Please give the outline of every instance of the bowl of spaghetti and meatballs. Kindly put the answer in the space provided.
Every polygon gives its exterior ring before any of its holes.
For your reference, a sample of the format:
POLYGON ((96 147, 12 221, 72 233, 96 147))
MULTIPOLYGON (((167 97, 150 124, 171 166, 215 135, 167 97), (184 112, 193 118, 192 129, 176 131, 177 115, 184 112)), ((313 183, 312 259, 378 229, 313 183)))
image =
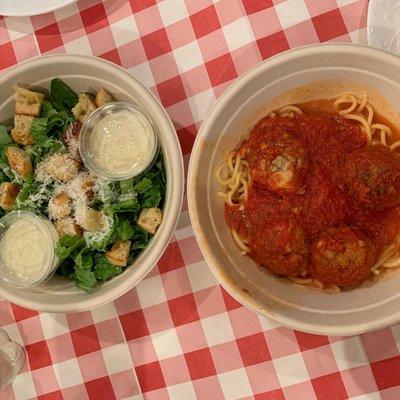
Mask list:
POLYGON ((224 93, 204 122, 197 138, 189 169, 189 208, 196 235, 204 256, 219 281, 237 300, 259 313, 290 327, 312 333, 348 335, 377 329, 400 321, 400 132, 399 96, 400 87, 394 79, 400 68, 399 59, 376 50, 352 45, 322 45, 294 50, 277 56, 261 64, 243 76, 224 93), (342 54, 357 54, 357 58, 343 59, 342 54))

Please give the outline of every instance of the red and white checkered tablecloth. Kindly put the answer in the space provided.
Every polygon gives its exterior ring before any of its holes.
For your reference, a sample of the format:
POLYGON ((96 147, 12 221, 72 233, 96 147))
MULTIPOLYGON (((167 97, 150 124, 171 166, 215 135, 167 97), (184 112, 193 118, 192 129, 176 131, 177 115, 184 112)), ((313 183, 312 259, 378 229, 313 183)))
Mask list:
MULTIPOLYGON (((216 282, 204 261, 195 240, 185 204, 173 239, 157 266, 137 287, 116 301, 94 311, 68 315, 31 312, 0 298, 0 324, 13 339, 25 346, 28 360, 21 374, 6 390, 0 393, 0 399, 81 400, 144 399, 155 400, 174 399, 343 400, 400 400, 400 326, 350 338, 317 336, 298 332, 279 326, 247 310, 230 297, 216 282)), ((262 60, 290 48, 311 43, 337 41, 365 43, 368 0, 105 0, 83 0, 56 12, 29 18, 0 18, 0 70, 37 55, 61 52, 100 56, 122 66, 139 79, 161 99, 175 125, 187 165, 196 133, 205 114, 225 88, 236 78, 262 60)))

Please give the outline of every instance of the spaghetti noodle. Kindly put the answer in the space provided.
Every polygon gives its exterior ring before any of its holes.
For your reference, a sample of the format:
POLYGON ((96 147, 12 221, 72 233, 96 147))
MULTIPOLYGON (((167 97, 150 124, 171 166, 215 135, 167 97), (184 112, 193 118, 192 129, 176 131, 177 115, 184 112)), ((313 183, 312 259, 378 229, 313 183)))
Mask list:
MULTIPOLYGON (((249 150, 247 140, 239 149, 230 152, 225 159, 218 167, 216 171, 216 178, 222 188, 217 195, 222 198, 228 208, 244 210, 248 201, 253 182, 248 159, 249 150)), ((368 93, 356 94, 349 91, 338 95, 332 100, 338 114, 345 119, 359 124, 365 135, 367 147, 379 144, 387 147, 393 151, 400 148, 400 141, 389 143, 392 139, 392 132, 389 126, 375 121, 375 115, 373 107, 368 101, 368 93)), ((395 268, 400 266, 400 231, 392 243, 383 248, 371 269, 373 275, 379 275, 383 269, 395 268)), ((326 290, 336 293, 341 290, 337 284, 325 285, 317 279, 306 276, 288 274, 286 277, 293 283, 305 285, 318 290, 326 290)), ((300 105, 288 105, 270 113, 267 117, 275 119, 276 116, 286 119, 298 118, 305 115, 300 105)), ((242 254, 252 254, 252 246, 246 238, 236 228, 231 226, 232 236, 242 254)), ((303 189, 297 193, 305 193, 303 189)), ((289 165, 287 160, 285 165, 289 165)))

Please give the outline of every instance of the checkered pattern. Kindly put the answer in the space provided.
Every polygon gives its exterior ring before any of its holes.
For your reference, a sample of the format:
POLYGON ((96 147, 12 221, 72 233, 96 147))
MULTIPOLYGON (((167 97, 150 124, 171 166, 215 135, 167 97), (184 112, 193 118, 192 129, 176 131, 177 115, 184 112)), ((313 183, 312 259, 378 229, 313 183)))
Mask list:
MULTIPOLYGON (((203 260, 194 238, 185 204, 175 236, 158 264, 142 283, 115 302, 91 312, 67 315, 41 314, 23 309, 0 299, 0 324, 13 339, 25 346, 28 361, 21 374, 0 396, 2 400, 21 400, 37 398, 43 400, 181 399, 336 400, 396 400, 400 399, 400 325, 377 332, 349 338, 314 336, 278 326, 242 307, 217 284, 203 260)), ((82 0, 64 9, 46 15, 17 19, 0 17, 0 70, 37 55, 61 52, 95 55, 115 62, 137 77, 161 99, 175 125, 187 165, 195 136, 203 118, 216 99, 233 80, 260 61, 290 48, 311 43, 331 41, 364 42, 368 0, 129 0, 82 0)))

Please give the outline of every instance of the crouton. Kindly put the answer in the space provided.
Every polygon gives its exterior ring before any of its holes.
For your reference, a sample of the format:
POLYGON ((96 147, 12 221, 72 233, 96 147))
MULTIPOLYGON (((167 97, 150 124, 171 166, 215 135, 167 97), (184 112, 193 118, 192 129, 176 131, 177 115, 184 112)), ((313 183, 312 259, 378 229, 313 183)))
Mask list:
POLYGON ((50 176, 56 180, 64 182, 68 182, 72 180, 78 173, 80 167, 80 163, 72 158, 70 154, 64 153, 55 153, 48 158, 44 162, 46 171, 50 176))
POLYGON ((49 212, 51 219, 60 219, 68 217, 71 213, 71 200, 65 192, 61 192, 50 199, 48 206, 49 212))
POLYGON ((15 114, 20 114, 33 116, 38 117, 40 114, 42 103, 45 97, 43 94, 33 91, 17 86, 14 87, 15 93, 15 114))
POLYGON ((77 119, 83 124, 88 115, 96 109, 96 105, 88 94, 84 93, 80 93, 79 96, 79 100, 77 104, 71 110, 76 119, 77 119))
POLYGON ((55 221, 54 225, 59 235, 60 236, 67 235, 74 236, 78 235, 82 235, 82 229, 78 226, 73 218, 64 218, 55 221))
POLYGON ((25 151, 17 147, 9 146, 6 151, 6 155, 11 169, 23 178, 24 178, 29 174, 33 173, 33 168, 32 163, 30 158, 25 151))
POLYGON ((79 150, 79 143, 80 131, 82 124, 77 120, 70 124, 66 130, 62 133, 61 138, 63 142, 67 147, 69 152, 74 159, 81 161, 79 150))
POLYGON ((144 208, 141 212, 139 216, 137 224, 143 229, 148 232, 154 235, 159 225, 161 224, 162 220, 162 211, 158 208, 152 207, 154 208, 144 208))
POLYGON ((78 225, 86 231, 93 232, 103 231, 106 226, 106 216, 104 212, 95 210, 85 205, 81 205, 75 209, 75 218, 78 225))
POLYGON ((118 240, 113 244, 112 248, 105 253, 106 258, 113 264, 117 266, 123 267, 127 266, 127 263, 131 246, 131 241, 126 241, 118 240))
POLYGON ((34 118, 33 116, 24 115, 20 115, 14 114, 14 127, 11 132, 11 134, 13 141, 21 145, 31 145, 35 143, 35 141, 31 133, 31 125, 34 118))
POLYGON ((68 192, 70 197, 74 200, 79 201, 85 203, 90 203, 93 201, 95 194, 94 190, 95 186, 95 178, 88 172, 79 172, 77 176, 73 178, 73 180, 69 183, 69 187, 68 192))
POLYGON ((103 88, 101 88, 96 95, 95 102, 97 106, 97 107, 101 107, 108 103, 113 102, 114 100, 110 94, 103 88))
POLYGON ((15 204, 16 200, 16 198, 20 190, 19 186, 9 182, 3 182, 0 186, 0 207, 7 211, 11 210, 15 204))

